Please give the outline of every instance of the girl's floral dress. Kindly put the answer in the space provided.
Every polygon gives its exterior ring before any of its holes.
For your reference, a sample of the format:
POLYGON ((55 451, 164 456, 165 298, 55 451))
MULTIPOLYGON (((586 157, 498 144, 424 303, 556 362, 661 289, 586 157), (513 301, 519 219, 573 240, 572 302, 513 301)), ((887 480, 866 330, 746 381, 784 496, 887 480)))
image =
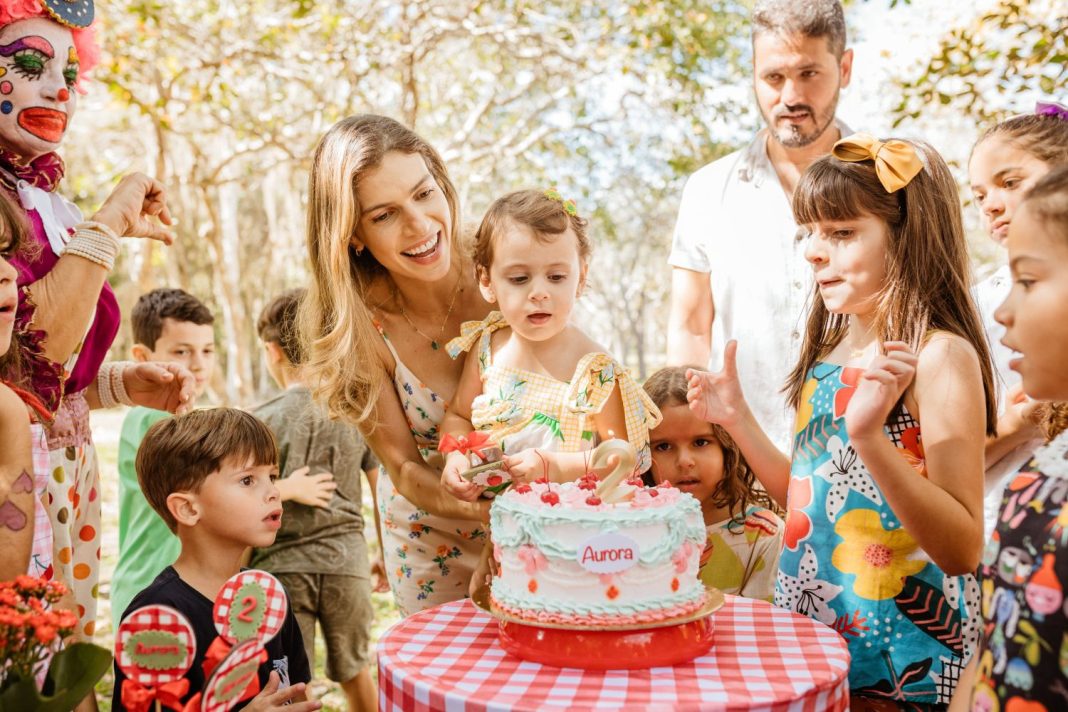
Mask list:
MULTIPOLYGON (((393 485, 387 472, 382 468, 377 487, 377 500, 380 513, 385 564, 395 601, 402 615, 407 616, 433 606, 466 597, 469 583, 479 559, 485 536, 484 525, 466 520, 450 520, 432 515, 403 498, 393 485)), ((375 323, 395 361, 394 382, 412 434, 425 460, 437 455, 438 428, 446 409, 445 401, 420 381, 403 362, 380 324, 375 323)))
MULTIPOLYGON (((849 679, 852 694, 923 705, 948 703, 964 665, 978 641, 981 622, 978 616, 979 587, 974 576, 945 576, 903 527, 849 441, 843 416, 863 370, 818 362, 810 371, 800 399, 787 504, 786 527, 774 603, 820 621, 838 631, 847 642, 852 658, 849 679)), ((919 424, 903 407, 890 417, 885 430, 900 453, 923 477, 926 473, 919 424)))
POLYGON ((986 549, 981 567, 984 631, 978 662, 972 709, 985 712, 995 710, 1032 710, 1039 712, 1068 709, 1068 614, 1064 590, 1068 584, 1068 482, 1068 431, 1040 450, 1006 487, 996 529, 986 549))
POLYGON ((773 597, 784 528, 783 522, 774 511, 757 505, 751 505, 744 515, 706 526, 707 540, 700 561, 699 578, 705 583, 727 593, 771 602, 773 597))
POLYGON ((589 353, 579 361, 570 381, 559 381, 546 375, 493 363, 491 344, 492 333, 509 328, 501 313, 494 311, 483 320, 463 323, 460 337, 451 340, 446 348, 453 359, 478 344, 479 369, 483 385, 482 393, 471 403, 472 423, 476 430, 490 431, 492 440, 508 455, 530 448, 558 452, 579 452, 591 449, 597 443, 590 415, 600 412, 617 386, 622 394, 627 432, 616 435, 628 440, 638 451, 637 473, 643 472, 650 467, 649 433, 661 420, 660 412, 647 395, 632 379, 625 368, 605 353, 589 353))

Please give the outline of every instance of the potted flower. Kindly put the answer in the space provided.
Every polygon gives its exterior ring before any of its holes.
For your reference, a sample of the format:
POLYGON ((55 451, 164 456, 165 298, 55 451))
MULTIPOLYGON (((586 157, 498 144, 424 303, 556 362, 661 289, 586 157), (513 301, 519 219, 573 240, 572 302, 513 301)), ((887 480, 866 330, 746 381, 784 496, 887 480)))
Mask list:
POLYGON ((71 709, 88 694, 111 664, 111 654, 103 648, 89 643, 75 643, 65 646, 61 642, 73 632, 78 618, 70 611, 55 609, 55 605, 67 592, 61 583, 20 575, 13 581, 0 583, 0 662, 0 711, 64 712, 71 709))

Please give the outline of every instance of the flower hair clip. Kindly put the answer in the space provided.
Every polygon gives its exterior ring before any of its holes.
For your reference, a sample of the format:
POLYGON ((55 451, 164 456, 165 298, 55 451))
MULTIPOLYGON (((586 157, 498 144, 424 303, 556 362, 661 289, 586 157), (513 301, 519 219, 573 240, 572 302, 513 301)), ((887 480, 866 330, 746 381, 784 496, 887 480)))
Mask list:
POLYGON ((577 205, 573 200, 564 198, 555 186, 544 191, 544 195, 550 199, 561 203, 565 212, 572 217, 577 217, 578 215, 577 205))
POLYGON ((1055 102, 1037 102, 1034 113, 1041 116, 1052 116, 1062 120, 1068 121, 1068 107, 1055 102))

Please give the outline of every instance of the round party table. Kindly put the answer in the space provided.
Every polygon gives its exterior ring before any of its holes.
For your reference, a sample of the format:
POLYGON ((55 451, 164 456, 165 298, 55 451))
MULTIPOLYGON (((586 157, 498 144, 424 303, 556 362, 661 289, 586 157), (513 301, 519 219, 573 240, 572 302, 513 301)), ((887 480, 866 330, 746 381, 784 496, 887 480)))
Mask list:
POLYGON ((555 708, 726 710, 742 709, 806 711, 845 710, 850 706, 847 679, 849 656, 844 640, 828 626, 761 601, 726 595, 726 604, 714 614, 714 643, 709 653, 685 664, 639 670, 600 671, 546 666, 516 658, 499 646, 497 621, 467 600, 451 602, 416 614, 391 627, 378 642, 379 709, 388 712, 527 710, 555 708))

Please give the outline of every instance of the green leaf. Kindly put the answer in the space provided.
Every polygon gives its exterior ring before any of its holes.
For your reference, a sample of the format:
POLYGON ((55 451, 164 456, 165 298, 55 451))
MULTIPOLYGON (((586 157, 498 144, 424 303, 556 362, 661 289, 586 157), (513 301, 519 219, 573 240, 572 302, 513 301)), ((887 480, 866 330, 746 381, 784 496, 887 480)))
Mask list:
POLYGON ((74 708, 90 691, 111 665, 112 656, 105 648, 88 643, 73 643, 53 657, 43 688, 39 691, 34 680, 18 680, 8 685, 0 694, 0 712, 66 712, 74 708))

